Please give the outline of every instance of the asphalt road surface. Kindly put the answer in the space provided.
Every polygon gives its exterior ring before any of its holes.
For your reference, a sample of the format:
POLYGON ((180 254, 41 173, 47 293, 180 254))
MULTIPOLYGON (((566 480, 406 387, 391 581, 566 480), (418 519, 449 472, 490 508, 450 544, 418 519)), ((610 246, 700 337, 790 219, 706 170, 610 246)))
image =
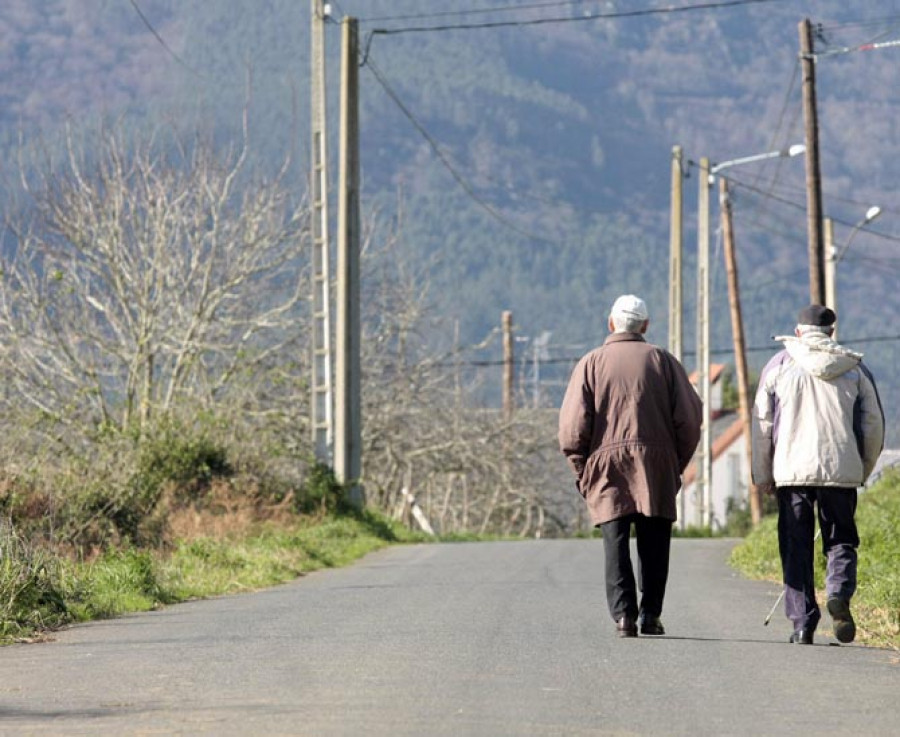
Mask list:
POLYGON ((48 643, 0 648, 0 735, 487 735, 900 735, 900 658, 895 651, 834 644, 823 626, 813 647, 787 644, 791 628, 779 611, 768 628, 762 625, 779 591, 774 585, 742 580, 724 562, 733 543, 726 540, 675 540, 664 622, 669 634, 660 638, 617 639, 605 605, 600 540, 540 541, 395 547, 369 556, 350 568, 313 574, 288 585, 258 593, 183 604, 160 611, 70 628, 48 643))

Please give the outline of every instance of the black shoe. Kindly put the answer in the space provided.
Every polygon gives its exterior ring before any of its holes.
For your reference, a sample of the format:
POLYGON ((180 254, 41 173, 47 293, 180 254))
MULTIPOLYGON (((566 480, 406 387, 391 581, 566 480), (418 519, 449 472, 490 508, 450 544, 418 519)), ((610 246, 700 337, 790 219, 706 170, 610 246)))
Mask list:
POLYGON ((660 636, 665 634, 665 630, 659 616, 643 615, 640 619, 640 633, 644 635, 660 636))
POLYGON ((814 631, 809 629, 799 629, 792 634, 789 641, 790 643, 806 645, 812 645, 814 640, 814 631))
POLYGON ((616 628, 618 636, 623 638, 630 637, 636 637, 638 633, 636 623, 634 619, 626 615, 617 620, 616 624, 616 628))
POLYGON ((827 609, 833 620, 833 626, 834 634, 837 640, 842 643, 850 643, 855 639, 856 627, 850 609, 849 601, 839 597, 830 597, 827 601, 827 609))

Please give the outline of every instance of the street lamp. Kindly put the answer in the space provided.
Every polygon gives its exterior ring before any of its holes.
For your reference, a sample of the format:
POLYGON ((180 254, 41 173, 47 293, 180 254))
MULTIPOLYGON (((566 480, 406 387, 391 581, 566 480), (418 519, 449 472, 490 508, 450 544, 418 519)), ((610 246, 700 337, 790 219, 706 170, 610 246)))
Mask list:
MULTIPOLYGON (((703 420, 700 443, 697 454, 696 490, 700 501, 702 527, 712 523, 712 496, 711 489, 712 467, 712 450, 709 371, 710 363, 709 345, 710 341, 709 262, 709 238, 710 228, 709 187, 714 183, 716 174, 727 168, 775 158, 788 158, 798 156, 806 151, 805 144, 794 144, 787 148, 726 161, 711 166, 708 158, 701 158, 700 163, 698 210, 698 268, 697 291, 697 332, 698 390, 703 406, 703 420)), ((746 427, 749 423, 749 407, 743 413, 746 427)), ((743 380, 745 396, 742 405, 746 404, 746 375, 743 380)), ((742 325, 738 316, 737 328, 742 332, 742 325)), ((739 356, 736 361, 745 361, 744 356, 739 356)))
POLYGON ((860 229, 880 216, 883 210, 878 206, 872 206, 867 211, 864 218, 859 221, 853 228, 840 253, 835 260, 836 264, 841 261, 845 255, 853 239, 860 229))
MULTIPOLYGON (((825 278, 826 306, 837 312, 836 290, 837 286, 837 265, 845 256, 854 238, 861 229, 879 217, 883 210, 878 206, 871 206, 866 212, 864 217, 854 225, 839 253, 834 243, 833 234, 833 221, 827 217, 825 221, 825 231, 827 240, 829 244, 825 266, 825 278)), ((836 339, 837 329, 836 327, 832 337, 836 339)))
POLYGON ((740 158, 723 162, 712 166, 709 172, 709 183, 712 184, 716 173, 727 168, 774 158, 791 158, 805 153, 806 149, 805 144, 794 144, 787 148, 769 152, 740 158))

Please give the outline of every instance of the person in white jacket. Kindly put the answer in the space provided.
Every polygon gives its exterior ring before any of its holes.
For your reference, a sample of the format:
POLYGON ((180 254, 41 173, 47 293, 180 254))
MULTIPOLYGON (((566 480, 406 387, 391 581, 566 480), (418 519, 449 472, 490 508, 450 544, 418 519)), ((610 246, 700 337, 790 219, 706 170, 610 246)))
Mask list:
POLYGON ((811 645, 821 616, 814 589, 814 528, 817 509, 824 553, 827 559, 826 580, 827 609, 833 620, 835 638, 844 643, 854 640, 856 629, 849 605, 856 590, 858 534, 855 522, 857 490, 871 473, 883 448, 884 416, 874 378, 862 361, 862 355, 843 347, 832 339, 836 314, 822 305, 810 305, 800 312, 794 336, 776 337, 786 346, 769 361, 761 374, 752 417, 752 479, 764 492, 778 494, 778 534, 785 592, 785 613, 795 626, 789 642, 811 645))

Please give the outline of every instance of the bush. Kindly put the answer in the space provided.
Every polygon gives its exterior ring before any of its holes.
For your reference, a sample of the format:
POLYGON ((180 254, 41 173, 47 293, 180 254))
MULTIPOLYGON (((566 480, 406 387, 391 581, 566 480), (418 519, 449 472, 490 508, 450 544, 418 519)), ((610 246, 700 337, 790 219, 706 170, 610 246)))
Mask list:
POLYGON ((0 531, 0 641, 6 641, 38 629, 55 627, 67 621, 70 617, 59 582, 61 578, 58 565, 54 557, 48 553, 29 546, 4 522, 0 531))
POLYGON ((310 461, 306 477, 302 485, 298 490, 295 496, 295 510, 300 513, 305 513, 339 511, 346 511, 345 497, 346 487, 338 481, 332 468, 318 461, 310 461))
POLYGON ((137 470, 133 481, 139 494, 151 507, 156 504, 165 485, 172 483, 177 486, 182 501, 193 501, 201 497, 213 479, 232 477, 234 470, 229 462, 226 449, 214 441, 204 432, 197 432, 173 422, 165 422, 154 432, 141 438, 137 470))

